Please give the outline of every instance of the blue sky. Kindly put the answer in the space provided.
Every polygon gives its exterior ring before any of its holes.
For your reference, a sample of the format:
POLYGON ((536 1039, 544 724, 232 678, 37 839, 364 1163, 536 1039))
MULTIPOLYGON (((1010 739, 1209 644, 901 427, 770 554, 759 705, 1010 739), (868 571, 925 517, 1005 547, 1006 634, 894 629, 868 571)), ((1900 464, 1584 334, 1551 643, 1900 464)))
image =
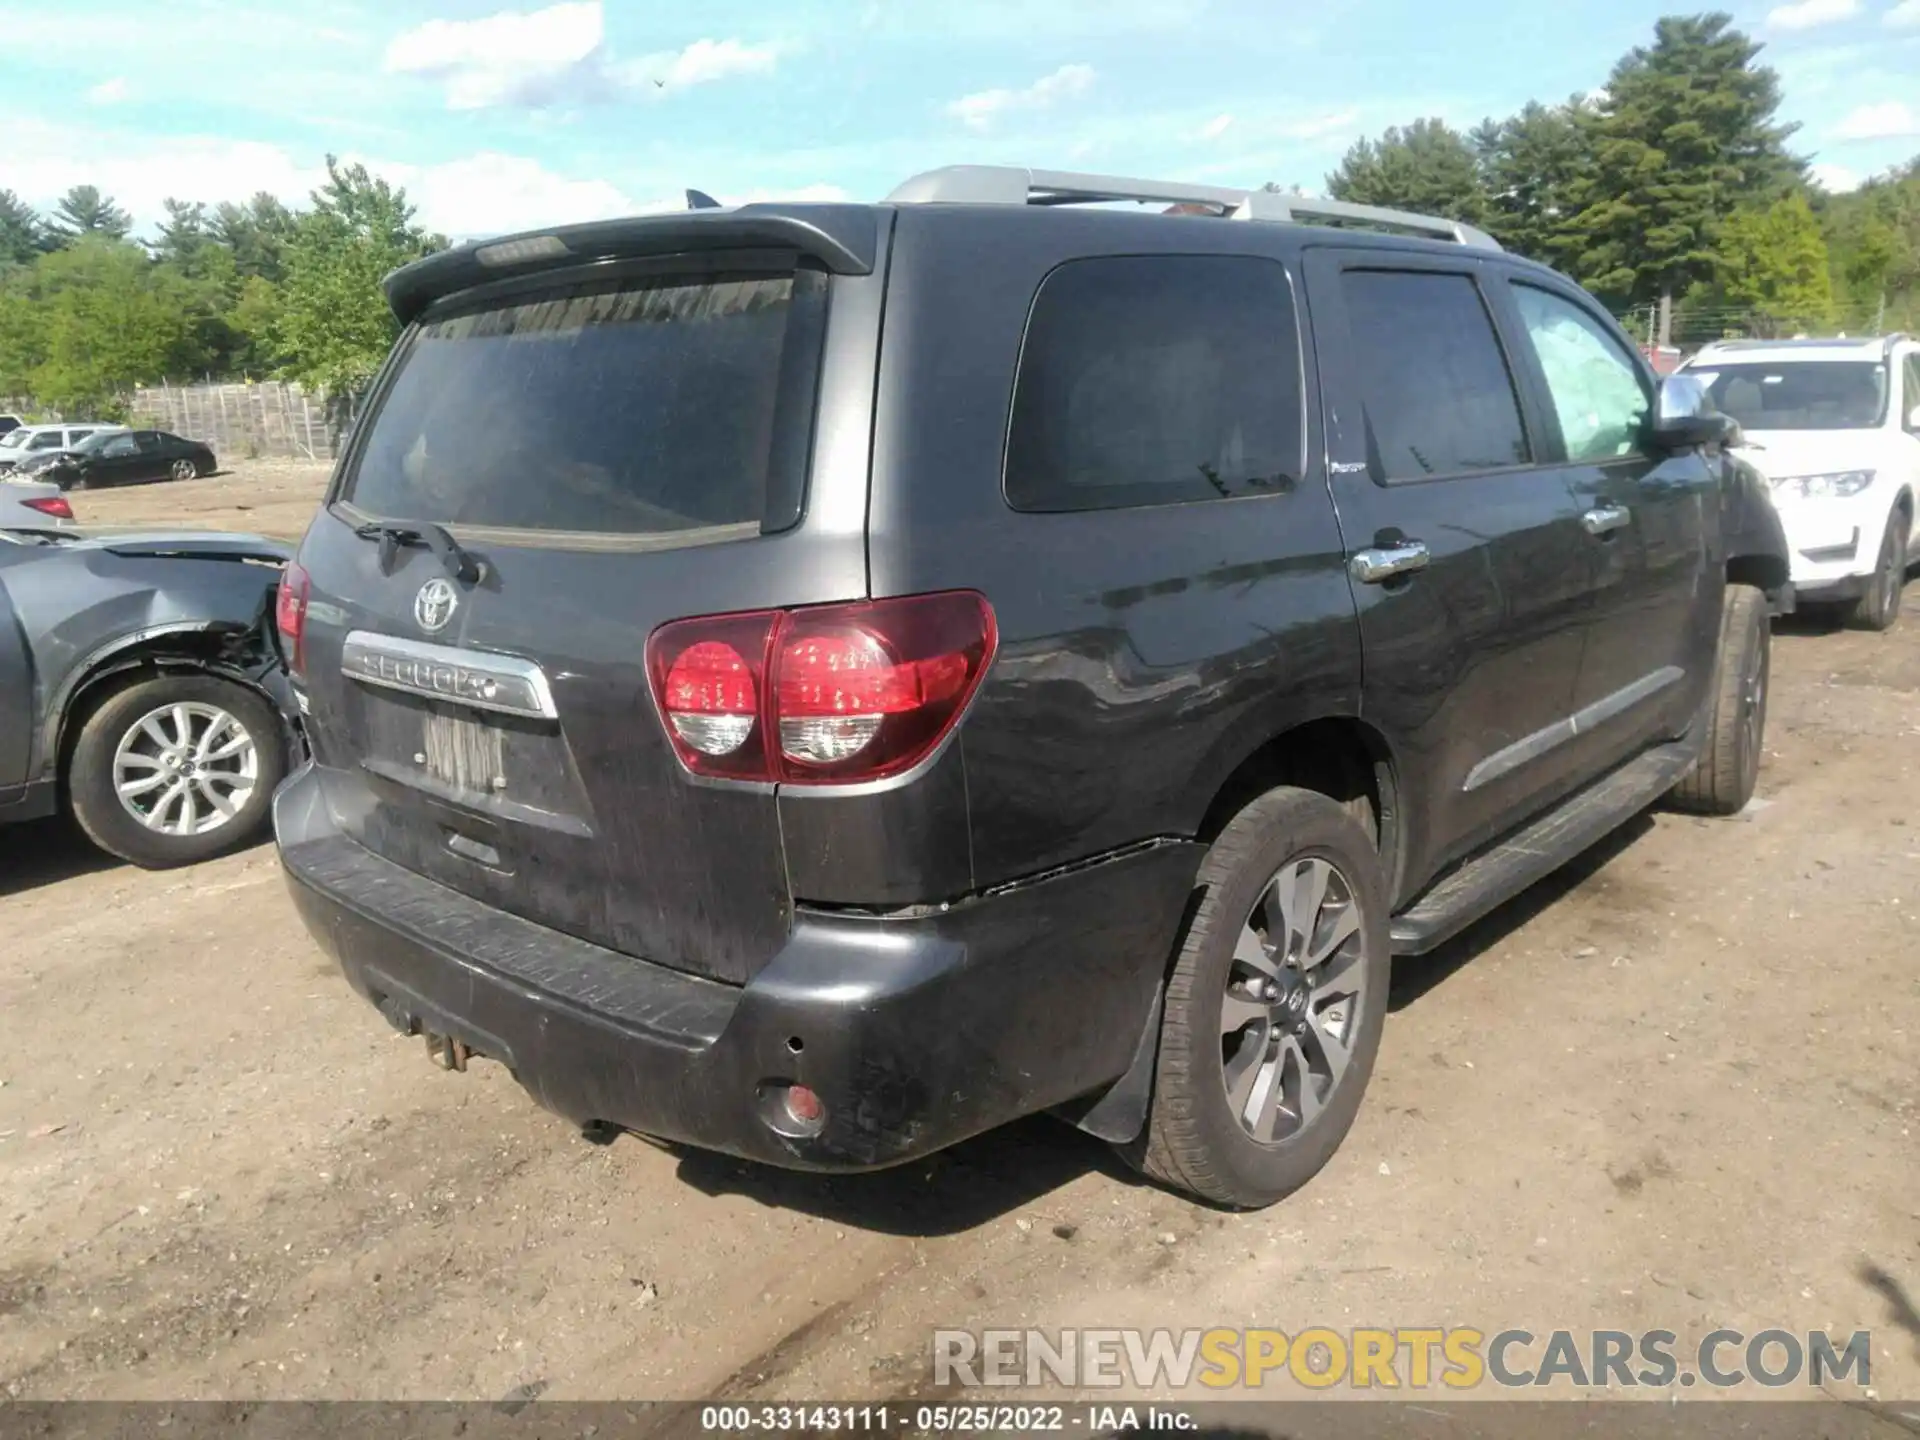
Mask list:
MULTIPOLYGON (((1623 0, 1005 0, 707 0, 695 6, 640 0, 521 0, 305 0, 295 7, 268 0, 43 0, 0 7, 0 184, 41 205, 75 182, 97 183, 150 225, 166 195, 217 201, 267 189, 295 201, 311 187, 327 151, 357 159, 408 187, 428 224, 459 237, 674 204, 693 185, 729 201, 763 197, 878 198, 906 175, 944 163, 994 161, 1248 184, 1273 180, 1314 189, 1353 139, 1430 114, 1458 125, 1601 87, 1612 63, 1674 5, 1623 0)), ((1796 142, 1834 189, 1920 153, 1920 0, 1794 0, 1733 8, 1784 77, 1786 117, 1804 126, 1796 142)))

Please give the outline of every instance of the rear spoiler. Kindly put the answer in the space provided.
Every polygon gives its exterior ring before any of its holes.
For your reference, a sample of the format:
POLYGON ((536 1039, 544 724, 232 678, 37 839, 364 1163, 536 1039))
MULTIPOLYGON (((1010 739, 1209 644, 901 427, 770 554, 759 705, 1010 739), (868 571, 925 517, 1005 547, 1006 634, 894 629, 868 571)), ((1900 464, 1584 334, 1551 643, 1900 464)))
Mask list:
POLYGON ((794 250, 838 274, 863 275, 872 273, 878 249, 880 211, 865 205, 798 204, 697 210, 557 227, 467 243, 416 261, 389 274, 382 285, 389 304, 401 323, 410 323, 438 299, 492 281, 608 260, 717 248, 794 250))

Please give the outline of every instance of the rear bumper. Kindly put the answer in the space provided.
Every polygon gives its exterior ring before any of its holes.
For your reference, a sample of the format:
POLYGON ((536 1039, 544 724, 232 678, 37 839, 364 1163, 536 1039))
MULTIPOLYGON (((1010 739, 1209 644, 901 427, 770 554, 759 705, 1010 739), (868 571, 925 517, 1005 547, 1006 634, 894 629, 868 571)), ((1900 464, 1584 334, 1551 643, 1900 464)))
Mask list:
POLYGON ((275 825, 292 894, 308 930, 340 964, 350 984, 401 1030, 448 1036, 507 1066, 542 1105, 576 1122, 598 1122, 792 1168, 859 1171, 905 1162, 1007 1121, 1100 1089, 1129 1067, 1197 870, 1200 847, 1169 841, 926 913, 870 917, 798 911, 787 945, 743 988, 667 970, 516 918, 400 868, 354 844, 331 820, 314 766, 306 767, 275 798, 275 825), (776 1131, 778 1085, 807 1085, 827 1106, 824 1128, 810 1137, 776 1131))

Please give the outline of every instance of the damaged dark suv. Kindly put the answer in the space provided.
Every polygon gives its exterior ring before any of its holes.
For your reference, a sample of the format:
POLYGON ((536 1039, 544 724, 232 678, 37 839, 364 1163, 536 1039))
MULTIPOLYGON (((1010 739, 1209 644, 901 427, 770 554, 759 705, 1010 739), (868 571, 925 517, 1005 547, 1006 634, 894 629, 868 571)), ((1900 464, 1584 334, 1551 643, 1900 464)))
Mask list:
POLYGON ((1785 548, 1766 493, 1723 452, 1732 431, 1687 380, 1659 382, 1626 336, 1582 290, 1454 222, 1274 194, 965 166, 915 178, 880 205, 762 205, 571 227, 455 249, 396 272, 386 292, 405 329, 285 583, 279 611, 314 755, 276 797, 276 831, 299 910, 357 990, 452 1069, 488 1056, 560 1115, 804 1169, 882 1168, 1044 1109, 1114 1143, 1151 1175, 1220 1204, 1266 1205, 1310 1179, 1347 1133, 1380 1046, 1391 955, 1427 952, 1657 799, 1730 813, 1753 792, 1765 713, 1769 613, 1790 603, 1785 548))

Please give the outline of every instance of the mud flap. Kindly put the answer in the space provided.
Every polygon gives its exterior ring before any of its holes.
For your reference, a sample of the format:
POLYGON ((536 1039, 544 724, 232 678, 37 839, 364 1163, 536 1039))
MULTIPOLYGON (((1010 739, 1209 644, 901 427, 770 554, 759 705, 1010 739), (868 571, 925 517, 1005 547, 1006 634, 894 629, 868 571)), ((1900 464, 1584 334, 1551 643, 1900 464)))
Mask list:
POLYGON ((1099 1139, 1122 1145, 1137 1138, 1144 1126, 1151 1098, 1164 1000, 1165 981, 1158 982, 1128 1070, 1106 1090, 1056 1108, 1052 1113, 1099 1139))

